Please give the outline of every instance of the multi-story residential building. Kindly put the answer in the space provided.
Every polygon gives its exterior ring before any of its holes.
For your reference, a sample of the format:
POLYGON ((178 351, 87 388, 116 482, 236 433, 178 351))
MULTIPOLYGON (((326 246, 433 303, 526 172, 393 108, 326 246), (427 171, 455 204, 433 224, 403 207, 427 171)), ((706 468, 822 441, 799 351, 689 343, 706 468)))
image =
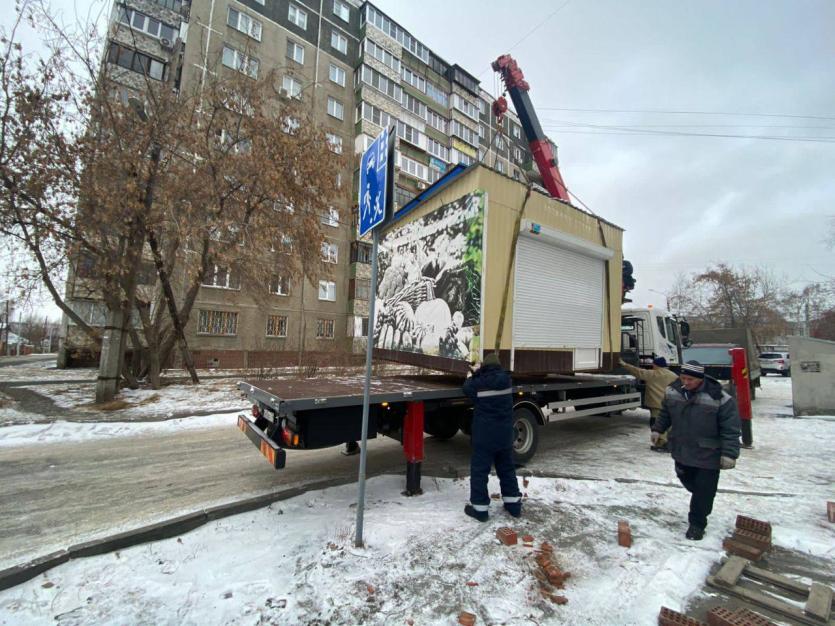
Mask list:
MULTIPOLYGON (((314 284, 276 279, 269 306, 259 305, 243 291, 233 273, 218 267, 204 281, 186 332, 198 366, 234 367, 259 363, 294 362, 299 352, 357 351, 364 347, 370 294, 370 242, 357 238, 356 203, 359 156, 385 126, 396 130, 394 201, 400 207, 441 177, 452 164, 481 162, 516 180, 532 174, 532 158, 518 118, 509 111, 499 127, 491 111, 492 98, 475 77, 458 65, 448 62, 371 3, 346 0, 117 0, 113 12, 106 63, 115 65, 125 85, 140 86, 143 72, 160 81, 174 71, 179 88, 211 81, 219 58, 222 71, 240 71, 254 77, 275 69, 281 78, 276 97, 299 97, 325 129, 334 150, 352 150, 357 156, 340 176, 345 194, 323 219, 323 260, 335 266, 328 276, 314 284)), ((101 321, 99 303, 77 300, 75 307, 89 312, 88 320, 101 321)), ((70 276, 68 291, 76 280, 70 276)))

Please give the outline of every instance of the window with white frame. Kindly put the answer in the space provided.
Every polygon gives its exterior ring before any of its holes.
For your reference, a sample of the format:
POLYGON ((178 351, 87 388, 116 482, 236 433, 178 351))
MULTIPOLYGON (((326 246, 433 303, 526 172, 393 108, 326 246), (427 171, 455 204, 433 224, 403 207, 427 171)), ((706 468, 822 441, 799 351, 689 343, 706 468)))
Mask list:
POLYGON ((425 78, 417 74, 407 67, 403 66, 401 70, 401 75, 404 81, 408 84, 422 92, 426 93, 426 82, 425 78))
POLYGON ((505 139, 501 136, 496 136, 495 141, 495 146, 497 150, 504 150, 506 146, 505 139))
POLYGON ((224 44, 222 55, 222 61, 225 66, 238 71, 253 78, 257 78, 259 67, 259 63, 258 59, 244 54, 237 50, 224 44))
POLYGON ((282 131, 288 134, 293 135, 297 132, 300 126, 300 121, 296 118, 288 116, 282 119, 282 131))
POLYGON ((402 89, 400 85, 389 79, 366 65, 362 65, 360 70, 357 74, 360 80, 400 103, 402 99, 402 89))
POLYGON ((495 164, 495 169, 499 172, 503 174, 506 173, 506 168, 505 164, 503 160, 497 160, 495 164))
POLYGON ((261 41, 262 31, 262 23, 258 20, 253 18, 247 14, 229 6, 227 21, 228 25, 237 30, 246 34, 257 41, 261 41))
POLYGON ((523 158, 523 151, 518 147, 514 147, 514 158, 517 163, 521 162, 523 158))
POLYGON ((332 31, 331 36, 331 44, 332 48, 344 54, 348 53, 347 52, 347 45, 348 41, 346 37, 336 31, 332 31))
POLYGON ((300 64, 304 64, 305 50, 303 46, 291 40, 287 40, 287 45, 286 56, 296 62, 300 64))
POLYGON ((403 91, 402 94, 402 98, 401 102, 402 106, 422 119, 425 119, 427 114, 427 106, 422 102, 413 96, 403 91))
POLYGON ((448 109, 449 103, 449 94, 428 80, 426 82, 426 92, 429 97, 439 104, 448 109))
POLYGON ((333 14, 341 19, 346 22, 348 22, 350 17, 350 11, 348 5, 343 2, 339 0, 334 0, 333 7, 333 14))
POLYGON ((326 139, 328 144, 328 148, 333 152, 337 154, 342 154, 343 148, 343 140, 341 136, 331 133, 326 133, 326 139))
POLYGON ((336 264, 338 263, 338 245, 334 243, 323 241, 321 247, 322 260, 327 263, 336 264))
POLYGON ((511 131, 514 138, 520 139, 521 137, 521 127, 517 125, 513 124, 511 126, 511 131))
POLYGON ((329 75, 330 81, 344 87, 346 83, 346 71, 342 68, 332 63, 329 66, 329 75))
POLYGON ((454 93, 452 96, 452 106, 462 112, 469 117, 475 120, 479 120, 479 110, 476 104, 462 97, 461 95, 454 93))
POLYGON ((285 75, 282 79, 282 88, 289 97, 300 98, 302 90, 302 85, 300 81, 293 77, 285 75))
POLYGON ((466 142, 474 146, 478 146, 479 141, 477 132, 462 124, 456 120, 451 120, 450 125, 450 134, 454 135, 462 139, 466 142))
POLYGON ((322 214, 321 221, 325 225, 333 227, 338 227, 339 223, 339 210, 333 207, 330 207, 327 212, 322 214))
POLYGON ((414 160, 409 158, 402 154, 400 154, 400 169, 404 172, 419 179, 428 181, 429 180, 426 166, 414 160))
POLYGON ((316 338, 319 339, 334 339, 334 333, 335 321, 332 319, 317 319, 316 338))
POLYGON ((240 287, 240 276, 236 269, 224 266, 214 265, 210 265, 205 275, 201 284, 204 286, 238 290, 240 287))
POLYGON ((449 163, 449 148, 441 143, 431 138, 427 138, 427 152, 432 155, 449 163))
POLYGON ((271 337, 287 337, 287 315, 268 315, 266 329, 266 336, 271 337))
POLYGON ((335 185, 337 189, 341 189, 342 187, 342 175, 341 171, 336 173, 335 181, 335 185))
POLYGON ((270 280, 269 287, 269 292, 275 295, 286 296, 290 296, 290 282, 288 276, 278 275, 273 275, 270 280))
POLYGON ((448 123, 446 118, 431 109, 427 108, 427 115, 426 119, 429 125, 445 134, 447 134, 448 123))
POLYGON ((307 12, 291 3, 288 10, 288 20, 303 30, 306 30, 307 26, 307 12))
POLYGON ((174 42, 178 34, 178 29, 159 20, 134 9, 130 9, 121 5, 118 8, 118 20, 123 24, 133 29, 159 39, 166 39, 171 42, 174 42))
POLYGON ((198 334, 219 335, 233 336, 237 334, 238 313, 229 311, 213 310, 200 309, 198 317, 198 334))
POLYGON ((415 128, 403 122, 398 120, 396 126, 396 130, 398 137, 422 149, 425 149, 426 143, 426 136, 415 128))
POLYGON ((401 72, 401 61, 390 52, 373 41, 369 39, 365 39, 363 45, 365 52, 390 68, 397 72, 401 72))
POLYGON ((336 283, 332 281, 319 280, 319 286, 318 299, 322 301, 336 301, 336 283))
POLYGON ((361 117, 381 127, 390 127, 392 122, 392 116, 379 108, 363 101, 360 105, 361 109, 361 117))
POLYGON ((344 120, 344 105, 340 102, 334 98, 329 96, 327 103, 327 108, 328 114, 340 120, 344 120))

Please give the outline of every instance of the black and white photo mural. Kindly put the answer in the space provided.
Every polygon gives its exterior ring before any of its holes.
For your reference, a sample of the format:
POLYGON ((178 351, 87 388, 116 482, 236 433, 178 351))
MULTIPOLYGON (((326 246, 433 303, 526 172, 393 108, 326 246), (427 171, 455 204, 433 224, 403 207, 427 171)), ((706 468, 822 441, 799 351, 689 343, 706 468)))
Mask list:
POLYGON ((381 349, 410 352, 465 361, 474 361, 480 359, 481 339, 480 334, 482 310, 483 236, 486 193, 475 191, 422 217, 393 228, 382 237, 378 249, 378 276, 376 288, 376 310, 374 330, 374 347, 381 349))

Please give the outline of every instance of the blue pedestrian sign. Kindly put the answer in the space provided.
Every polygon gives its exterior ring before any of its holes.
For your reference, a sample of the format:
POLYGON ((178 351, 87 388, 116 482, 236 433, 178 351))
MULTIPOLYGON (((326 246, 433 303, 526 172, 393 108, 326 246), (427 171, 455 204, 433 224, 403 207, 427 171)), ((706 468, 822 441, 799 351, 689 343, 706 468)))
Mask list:
POLYGON ((361 160, 359 194, 359 235, 363 236, 384 221, 387 183, 388 155, 388 144, 389 132, 386 127, 364 153, 361 160))

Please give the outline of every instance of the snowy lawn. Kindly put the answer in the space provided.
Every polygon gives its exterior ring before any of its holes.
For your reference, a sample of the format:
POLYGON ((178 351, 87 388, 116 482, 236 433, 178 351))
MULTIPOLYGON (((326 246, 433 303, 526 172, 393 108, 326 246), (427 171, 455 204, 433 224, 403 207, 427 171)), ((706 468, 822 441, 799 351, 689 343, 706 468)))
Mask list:
MULTIPOLYGON (((480 524, 465 517, 461 510, 468 497, 468 480, 423 478, 424 496, 402 498, 402 476, 375 477, 368 484, 364 550, 353 548, 356 486, 344 486, 306 494, 251 513, 216 521, 178 538, 144 545, 98 557, 71 561, 13 589, 0 592, 0 623, 5 624, 424 624, 453 624, 462 609, 477 614, 479 624, 655 624, 661 604, 678 609, 704 601, 703 581, 722 556, 721 543, 739 513, 773 522, 775 550, 818 559, 829 573, 835 571, 835 526, 826 521, 825 501, 835 499, 835 421, 778 417, 790 414, 790 380, 766 379, 755 406, 755 450, 744 451, 737 470, 723 472, 715 508, 705 540, 695 543, 684 538, 688 494, 674 482, 670 457, 637 449, 635 437, 614 438, 597 446, 594 454, 571 455, 571 472, 586 479, 530 477, 522 520, 511 519, 494 502, 489 523, 480 524), (534 575, 533 550, 522 546, 504 547, 495 538, 495 530, 505 525, 555 545, 555 563, 572 574, 562 592, 569 604, 558 606, 543 597, 534 575), (629 520, 635 542, 629 550, 616 545, 617 520, 629 520), (631 445, 632 464, 622 460, 624 441, 631 445)), ((499 492, 496 480, 491 478, 491 492, 499 492)))

